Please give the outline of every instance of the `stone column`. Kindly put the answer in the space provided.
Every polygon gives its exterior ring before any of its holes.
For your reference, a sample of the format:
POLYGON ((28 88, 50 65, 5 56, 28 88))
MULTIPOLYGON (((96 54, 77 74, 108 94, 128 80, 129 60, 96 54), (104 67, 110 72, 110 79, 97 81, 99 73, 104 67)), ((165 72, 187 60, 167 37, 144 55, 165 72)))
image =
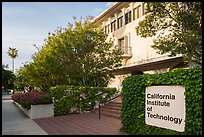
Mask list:
POLYGON ((118 29, 118 15, 116 14, 114 14, 116 21, 116 29, 118 29))
POLYGON ((122 27, 126 26, 125 25, 125 8, 122 9, 123 18, 122 21, 123 19, 122 23, 122 27))
POLYGON ((111 18, 109 16, 108 20, 109 28, 109 33, 111 33, 111 18))
POLYGON ((133 15, 134 11, 134 3, 132 2, 130 3, 131 15, 131 21, 135 20, 134 19, 134 13, 133 15))
POLYGON ((105 22, 103 20, 102 25, 104 31, 105 33, 105 22))

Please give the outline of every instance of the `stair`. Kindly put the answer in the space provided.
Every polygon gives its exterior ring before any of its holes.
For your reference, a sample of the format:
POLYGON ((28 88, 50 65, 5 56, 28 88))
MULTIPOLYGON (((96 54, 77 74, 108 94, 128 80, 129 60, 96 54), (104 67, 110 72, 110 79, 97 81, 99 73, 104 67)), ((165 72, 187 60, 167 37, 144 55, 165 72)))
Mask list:
MULTIPOLYGON (((103 104, 100 105, 100 115, 102 116, 104 116, 102 115, 111 117, 115 118, 120 119, 121 112, 122 106, 122 104, 121 97, 119 97, 114 100, 107 103, 103 104)), ((97 108, 94 112, 99 113, 97 108)))

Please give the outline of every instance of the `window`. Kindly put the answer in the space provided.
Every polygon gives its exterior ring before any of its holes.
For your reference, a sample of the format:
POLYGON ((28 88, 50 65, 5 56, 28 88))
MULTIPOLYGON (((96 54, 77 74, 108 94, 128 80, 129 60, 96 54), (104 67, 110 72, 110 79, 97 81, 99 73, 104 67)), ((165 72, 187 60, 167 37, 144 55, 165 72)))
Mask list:
POLYGON ((109 33, 109 25, 108 25, 106 26, 105 27, 105 33, 109 33))
POLYGON ((119 49, 121 49, 123 52, 124 46, 124 38, 120 38, 122 39, 118 39, 118 43, 119 49))
POLYGON ((132 53, 132 48, 130 46, 130 33, 129 33, 123 37, 119 39, 118 40, 118 47, 123 53, 123 54, 127 55, 131 55, 132 53))
POLYGON ((115 31, 116 29, 116 20, 112 22, 111 25, 111 32, 115 31))
POLYGON ((147 10, 146 4, 142 3, 142 15, 146 14, 147 10))
POLYGON ((131 11, 125 14, 125 24, 127 24, 131 22, 131 11))
POLYGON ((133 12, 134 12, 134 19, 139 19, 137 18, 141 17, 141 6, 139 4, 139 6, 135 8, 133 12))
POLYGON ((106 27, 103 27, 103 31, 106 32, 106 27))
POLYGON ((131 53, 130 49, 131 51, 130 44, 130 34, 129 34, 125 36, 124 39, 125 44, 124 49, 124 54, 130 54, 131 53))
POLYGON ((122 24, 123 20, 122 22, 123 17, 122 15, 119 19, 118 17, 118 28, 121 28, 122 26, 122 24))

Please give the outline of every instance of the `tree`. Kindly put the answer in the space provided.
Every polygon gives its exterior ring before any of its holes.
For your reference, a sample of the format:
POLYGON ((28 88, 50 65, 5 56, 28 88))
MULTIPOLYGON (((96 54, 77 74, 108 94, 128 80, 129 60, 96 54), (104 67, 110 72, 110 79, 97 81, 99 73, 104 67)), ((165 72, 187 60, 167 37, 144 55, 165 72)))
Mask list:
POLYGON ((146 14, 145 19, 139 22, 139 24, 136 28, 136 32, 143 37, 150 37, 154 36, 158 37, 154 40, 154 44, 152 47, 159 50, 157 53, 161 54, 168 53, 172 56, 174 56, 181 53, 189 64, 189 67, 192 67, 192 62, 194 62, 202 64, 202 17, 201 19, 202 13, 202 2, 146 2, 146 14))
POLYGON ((14 60, 18 55, 17 51, 19 51, 15 49, 17 48, 13 48, 9 47, 9 49, 7 53, 8 53, 8 54, 12 59, 12 68, 14 74, 14 60))
POLYGON ((8 91, 8 89, 13 89, 14 88, 14 84, 15 76, 13 72, 9 70, 6 69, 8 69, 8 65, 2 65, 2 86, 3 86, 5 91, 8 91))
POLYGON ((28 84, 29 78, 26 74, 25 71, 25 67, 20 67, 16 73, 15 75, 16 77, 14 82, 14 86, 15 85, 17 89, 24 90, 24 87, 30 84, 29 82, 28 84))
POLYGON ((25 68, 24 73, 29 79, 29 83, 34 85, 45 91, 49 90, 49 87, 57 85, 68 84, 72 85, 105 86, 107 85, 109 79, 113 77, 110 71, 120 66, 121 66, 121 52, 119 49, 115 49, 112 41, 106 41, 107 36, 100 27, 96 25, 91 22, 92 18, 91 16, 87 16, 86 18, 82 18, 78 21, 75 20, 74 24, 69 23, 67 28, 57 28, 55 32, 56 33, 48 34, 48 38, 42 48, 38 50, 38 52, 33 55, 33 62, 28 64, 24 66, 25 68))

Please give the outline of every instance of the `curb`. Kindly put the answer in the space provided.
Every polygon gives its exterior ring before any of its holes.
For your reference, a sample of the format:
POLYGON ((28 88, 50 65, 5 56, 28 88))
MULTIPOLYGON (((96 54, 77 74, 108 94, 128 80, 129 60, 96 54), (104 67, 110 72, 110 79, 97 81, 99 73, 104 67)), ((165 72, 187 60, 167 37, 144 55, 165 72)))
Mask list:
POLYGON ((18 103, 14 101, 12 103, 16 105, 24 114, 25 112, 25 115, 29 118, 30 118, 29 111, 25 109, 18 103))

